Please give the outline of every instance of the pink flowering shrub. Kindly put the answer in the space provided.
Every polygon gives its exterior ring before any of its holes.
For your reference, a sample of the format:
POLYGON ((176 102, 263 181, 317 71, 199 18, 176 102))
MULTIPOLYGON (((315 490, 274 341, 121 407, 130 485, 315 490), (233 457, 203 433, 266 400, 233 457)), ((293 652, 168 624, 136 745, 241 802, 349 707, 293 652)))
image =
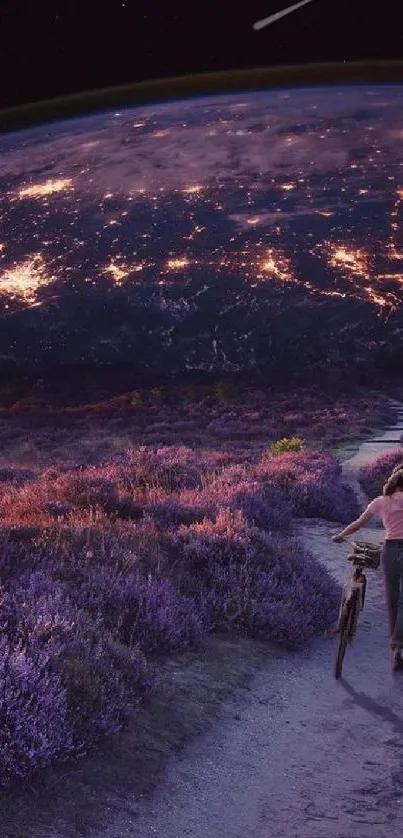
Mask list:
POLYGON ((362 467, 359 474, 359 480, 364 491, 370 499, 382 494, 383 486, 393 469, 400 464, 403 466, 403 450, 400 449, 380 456, 367 465, 362 467))

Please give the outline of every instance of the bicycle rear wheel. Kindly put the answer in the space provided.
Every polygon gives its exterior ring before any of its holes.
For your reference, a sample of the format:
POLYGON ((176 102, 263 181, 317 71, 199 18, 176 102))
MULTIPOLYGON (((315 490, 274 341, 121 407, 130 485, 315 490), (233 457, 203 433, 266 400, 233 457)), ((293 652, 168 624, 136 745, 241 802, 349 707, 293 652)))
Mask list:
POLYGON ((346 602, 340 622, 340 628, 339 641, 335 663, 335 678, 338 679, 341 677, 344 658, 348 642, 352 640, 352 636, 356 622, 358 603, 358 595, 357 591, 353 591, 351 595, 346 602))

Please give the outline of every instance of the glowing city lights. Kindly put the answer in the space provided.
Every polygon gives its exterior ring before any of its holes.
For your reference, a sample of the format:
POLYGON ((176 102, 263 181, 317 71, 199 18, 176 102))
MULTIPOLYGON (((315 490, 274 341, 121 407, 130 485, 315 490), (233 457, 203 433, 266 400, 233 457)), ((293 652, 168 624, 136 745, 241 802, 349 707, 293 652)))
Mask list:
MULTIPOLYGON (((45 150, 38 145, 38 165, 27 171, 28 150, 16 149, 16 163, 10 158, 9 178, 1 174, 0 215, 0 293, 2 305, 7 297, 31 305, 39 303, 40 289, 55 281, 69 293, 78 277, 87 284, 129 288, 149 281, 168 305, 177 306, 163 288, 192 288, 192 279, 230 283, 242 294, 260 286, 259 293, 299 285, 311 305, 325 297, 365 301, 376 307, 382 317, 400 308, 403 285, 403 200, 400 111, 395 132, 396 155, 389 160, 377 122, 359 127, 358 157, 347 128, 316 115, 311 134, 287 116, 283 126, 273 111, 255 117, 252 104, 234 102, 228 112, 208 109, 199 127, 193 119, 158 116, 158 109, 116 114, 112 134, 80 130, 61 153, 60 137, 47 165, 45 150), (71 154, 71 177, 65 177, 67 155, 71 154), (377 230, 377 200, 381 207, 382 220, 377 230)), ((317 104, 309 104, 307 112, 318 110, 317 104)))
POLYGON ((193 195, 201 193, 203 190, 203 186, 199 185, 192 185, 194 186, 190 186, 186 187, 182 190, 184 194, 193 195))
POLYGON ((365 275, 368 271, 368 255, 366 254, 360 249, 355 250, 349 249, 343 246, 330 246, 329 251, 329 263, 331 267, 339 268, 357 275, 365 275))
POLYGON ((20 199, 29 198, 37 198, 39 199, 51 195, 69 190, 72 186, 72 178, 64 178, 66 179, 50 180, 40 184, 35 184, 23 188, 18 192, 18 196, 20 199))
POLYGON ((172 258, 167 261, 167 265, 168 269, 173 270, 180 270, 188 266, 191 263, 187 257, 183 257, 181 258, 172 258))
POLYGON ((260 273, 258 274, 258 278, 268 275, 282 282, 294 282, 295 280, 292 273, 289 260, 272 248, 268 250, 268 251, 264 259, 260 265, 260 273))
POLYGON ((395 239, 395 235, 400 229, 400 225, 398 221, 401 209, 401 205, 403 200, 403 188, 399 187, 396 191, 396 196, 393 208, 391 212, 390 234, 388 244, 388 248, 389 258, 393 261, 403 261, 403 250, 398 247, 395 239))
POLYGON ((133 273, 139 272, 143 270, 143 265, 139 264, 135 264, 128 266, 123 266, 121 263, 120 265, 112 261, 103 269, 103 273, 110 274, 114 281, 116 285, 122 285, 124 281, 133 273))
POLYGON ((11 299, 17 299, 29 303, 35 303, 37 300, 37 294, 39 290, 53 281, 56 277, 47 273, 45 264, 42 256, 39 252, 31 258, 0 274, 0 296, 6 295, 11 299))

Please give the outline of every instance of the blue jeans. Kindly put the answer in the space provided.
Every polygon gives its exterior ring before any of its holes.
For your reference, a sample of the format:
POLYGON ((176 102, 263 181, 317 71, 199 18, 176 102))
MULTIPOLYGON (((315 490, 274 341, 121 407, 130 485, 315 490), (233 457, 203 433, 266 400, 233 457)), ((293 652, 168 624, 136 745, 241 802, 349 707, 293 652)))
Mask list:
POLYGON ((403 648, 403 539, 397 540, 386 540, 382 554, 382 563, 384 574, 386 591, 386 595, 389 617, 390 639, 390 644, 392 648, 403 648))

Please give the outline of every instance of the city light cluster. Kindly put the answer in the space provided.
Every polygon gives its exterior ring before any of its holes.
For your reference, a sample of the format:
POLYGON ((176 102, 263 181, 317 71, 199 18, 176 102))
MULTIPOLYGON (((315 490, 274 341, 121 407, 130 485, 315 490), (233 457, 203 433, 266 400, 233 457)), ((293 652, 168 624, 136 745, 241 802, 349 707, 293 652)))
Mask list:
POLYGON ((63 178, 56 180, 48 180, 43 183, 34 184, 24 187, 18 191, 18 195, 19 199, 30 198, 37 198, 39 199, 57 193, 64 192, 72 187, 72 178, 63 178))
POLYGON ((52 283, 57 276, 49 274, 43 255, 38 253, 31 258, 26 260, 15 266, 0 273, 0 296, 7 296, 10 300, 17 299, 30 305, 37 303, 38 293, 42 288, 52 283))

